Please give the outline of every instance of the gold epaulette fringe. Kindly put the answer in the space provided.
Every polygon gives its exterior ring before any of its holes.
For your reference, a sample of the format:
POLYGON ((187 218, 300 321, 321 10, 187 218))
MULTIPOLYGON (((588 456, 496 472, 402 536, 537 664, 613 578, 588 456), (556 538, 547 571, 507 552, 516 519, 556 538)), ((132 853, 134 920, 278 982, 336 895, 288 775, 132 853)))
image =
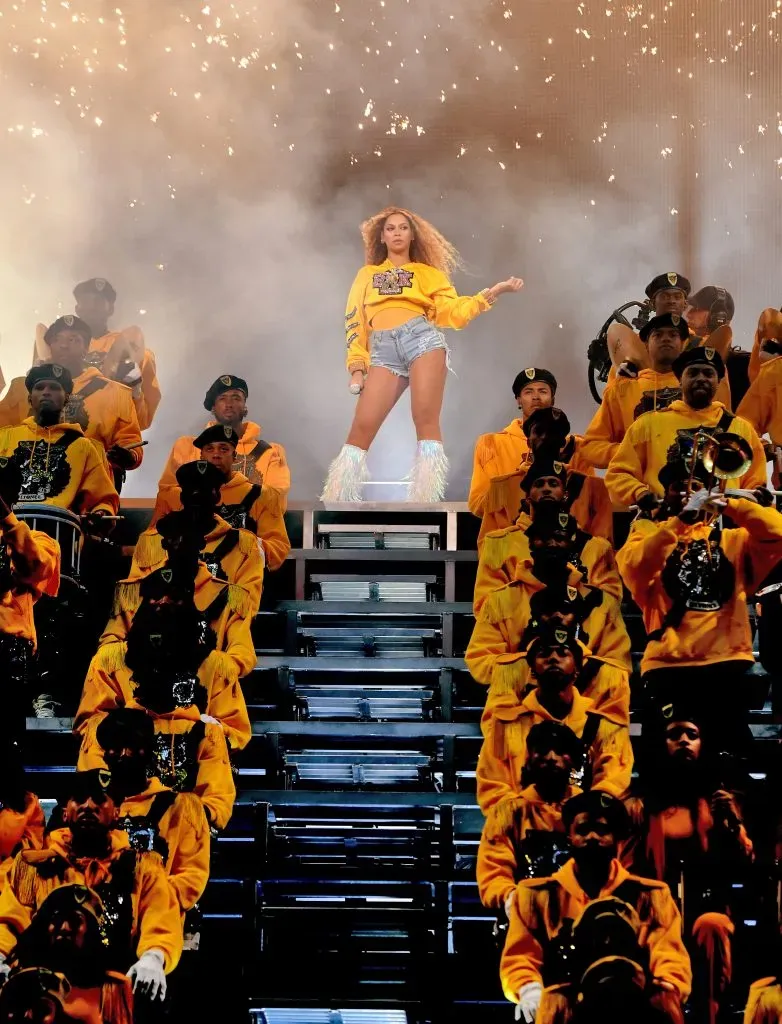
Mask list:
POLYGON ((510 663, 496 663, 493 669, 489 691, 489 698, 514 694, 520 699, 529 677, 528 667, 525 659, 510 663))
POLYGON ((208 667, 210 678, 204 680, 208 690, 212 688, 214 678, 229 679, 238 679, 238 674, 236 664, 233 658, 223 651, 213 650, 209 656, 203 667, 208 667))
POLYGON ((245 529, 239 529, 239 536, 238 547, 242 555, 249 556, 257 551, 257 538, 255 534, 245 529))
POLYGON ((485 600, 480 613, 481 618, 492 624, 497 624, 507 619, 513 618, 518 614, 520 607, 522 592, 520 587, 512 585, 507 585, 489 593, 485 600))
POLYGON ((139 536, 135 549, 134 557, 137 565, 141 568, 149 568, 166 560, 167 556, 162 546, 162 538, 157 530, 145 531, 139 536))
POLYGON ((487 839, 495 841, 511 833, 516 819, 517 813, 523 804, 523 798, 518 795, 503 799, 489 809, 485 817, 484 833, 487 839))
POLYGON ((512 554, 513 540, 520 532, 515 525, 496 531, 492 531, 485 536, 481 556, 481 560, 488 568, 495 569, 501 568, 512 554))
POLYGON ((257 612, 257 608, 252 607, 254 603, 245 589, 234 584, 229 584, 227 604, 231 610, 242 617, 253 615, 257 612))
POLYGON ((115 616, 125 613, 135 613, 141 605, 140 585, 141 579, 131 582, 125 581, 118 583, 115 589, 113 609, 111 613, 115 616))
POLYGON ((191 792, 183 792, 178 794, 174 806, 180 809, 184 820, 191 829, 198 829, 203 827, 205 823, 203 805, 201 799, 195 794, 191 792))
POLYGON ((115 673, 125 667, 125 658, 127 650, 127 643, 124 641, 120 641, 102 645, 95 654, 93 663, 96 668, 102 669, 107 673, 115 673))

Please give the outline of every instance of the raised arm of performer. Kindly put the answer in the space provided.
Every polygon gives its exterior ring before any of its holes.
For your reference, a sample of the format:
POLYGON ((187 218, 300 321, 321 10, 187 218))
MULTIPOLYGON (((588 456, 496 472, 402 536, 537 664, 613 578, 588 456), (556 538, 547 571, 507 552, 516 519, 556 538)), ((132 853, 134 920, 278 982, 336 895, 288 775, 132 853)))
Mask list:
POLYGON ((438 327, 460 329, 490 307, 502 293, 520 291, 523 281, 511 277, 473 296, 458 296, 448 277, 461 262, 455 248, 428 222, 404 209, 387 208, 362 224, 366 265, 360 270, 350 290, 345 317, 347 360, 351 392, 360 396, 354 420, 345 445, 329 469, 322 496, 324 501, 358 501, 366 478, 367 449, 409 382, 413 417, 418 439, 418 450, 408 489, 408 500, 422 502, 443 500, 448 466, 441 439, 440 414, 446 378, 448 345, 438 327))

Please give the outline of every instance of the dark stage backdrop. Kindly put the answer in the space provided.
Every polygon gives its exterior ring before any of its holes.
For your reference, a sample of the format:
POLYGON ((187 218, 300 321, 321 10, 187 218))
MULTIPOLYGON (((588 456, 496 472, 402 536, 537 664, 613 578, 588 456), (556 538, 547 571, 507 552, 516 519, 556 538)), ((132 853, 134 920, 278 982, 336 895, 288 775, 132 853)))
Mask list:
MULTIPOLYGON (((586 387, 586 345, 612 307, 641 293, 652 274, 672 269, 727 288, 737 297, 736 339, 748 348, 759 310, 780 303, 782 133, 780 55, 782 0, 651 0, 644 2, 542 0, 0 0, 0 191, 3 219, 0 267, 0 360, 7 379, 27 368, 34 324, 71 310, 70 285, 86 276, 106 276, 120 293, 115 324, 140 323, 155 353, 165 395, 140 472, 133 473, 128 494, 151 495, 173 438, 202 424, 205 386, 220 373, 238 373, 250 381, 252 416, 288 450, 297 498, 316 496, 325 467, 344 439, 354 402, 347 392, 342 321, 346 291, 361 260, 358 221, 388 203, 406 204, 435 222, 461 250, 469 269, 455 283, 470 293, 511 273, 523 276, 527 286, 463 332, 451 335, 456 376, 449 379, 443 421, 453 468, 449 498, 465 497, 475 436, 507 424, 514 412, 510 383, 518 370, 533 363, 549 366, 561 380, 559 402, 581 429, 595 409, 586 387)), ((398 478, 408 470, 415 442, 405 398, 379 436, 369 461, 376 478, 398 478)))

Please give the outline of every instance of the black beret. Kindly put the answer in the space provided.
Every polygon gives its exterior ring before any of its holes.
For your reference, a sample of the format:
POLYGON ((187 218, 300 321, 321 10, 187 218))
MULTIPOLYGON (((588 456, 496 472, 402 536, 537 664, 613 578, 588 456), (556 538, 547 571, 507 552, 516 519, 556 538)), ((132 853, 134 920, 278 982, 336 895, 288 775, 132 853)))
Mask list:
POLYGON ((523 421, 522 428, 525 437, 529 438, 533 427, 537 427, 539 432, 559 434, 564 439, 570 434, 570 423, 564 411, 556 407, 537 408, 523 421))
POLYGON ((641 329, 639 333, 642 341, 646 342, 653 331, 663 328, 673 328, 678 329, 679 337, 684 341, 690 336, 689 327, 685 319, 677 314, 666 313, 651 318, 641 329))
POLYGON ((691 308, 701 310, 710 310, 715 303, 721 302, 724 306, 728 320, 732 319, 735 312, 735 304, 732 295, 726 290, 713 285, 708 285, 700 289, 690 297, 689 304, 691 308))
POLYGON ((74 287, 73 292, 74 296, 77 300, 80 294, 97 294, 103 297, 112 305, 116 302, 117 294, 115 290, 112 286, 106 279, 98 277, 81 282, 74 287))
POLYGON ((533 725, 526 738, 526 746, 528 750, 533 749, 540 751, 554 750, 560 753, 570 755, 574 760, 580 757, 583 749, 581 741, 569 727, 561 722, 545 720, 533 725))
POLYGON ((62 789, 65 801, 72 800, 79 802, 86 800, 91 796, 97 798, 105 794, 111 781, 111 772, 105 768, 94 768, 84 771, 75 771, 65 778, 62 789))
POLYGON ((557 387, 557 382, 555 377, 549 370, 536 367, 528 367, 517 375, 512 385, 514 397, 518 398, 523 388, 528 385, 535 383, 545 383, 549 385, 553 394, 555 394, 557 387))
POLYGON ((697 345, 682 352, 672 364, 671 368, 677 379, 681 381, 685 369, 691 365, 710 365, 715 369, 720 380, 725 376, 725 364, 719 352, 715 349, 705 345, 697 345))
POLYGON ((219 424, 215 424, 204 429, 200 435, 193 440, 194 447, 200 450, 209 443, 227 443, 236 448, 239 442, 239 436, 233 428, 227 425, 219 424))
POLYGON ((574 656, 578 665, 582 665, 584 654, 584 649, 578 641, 576 632, 566 629, 561 626, 552 623, 541 626, 532 639, 525 653, 526 659, 530 665, 540 647, 551 647, 564 646, 570 649, 574 656))
POLYGON ((149 750, 154 742, 155 731, 153 719, 143 710, 123 707, 118 707, 108 712, 98 725, 95 734, 98 745, 104 750, 108 749, 113 743, 118 741, 121 746, 126 745, 127 737, 134 737, 149 750))
POLYGON ((579 617, 586 611, 587 602, 577 588, 566 584, 561 586, 549 585, 533 593, 530 598, 530 622, 537 621, 542 615, 552 615, 558 612, 570 614, 572 613, 579 617))
POLYGON ((244 393, 246 399, 250 393, 246 381, 234 375, 226 374, 220 377, 211 385, 206 394, 204 401, 204 406, 209 412, 213 409, 215 401, 219 395, 229 390, 238 390, 244 393))
MULTIPOLYGON (((661 468, 658 474, 658 481, 665 490, 674 482, 687 482, 690 477, 690 467, 683 459, 677 458, 669 461, 661 468)), ((706 469, 700 460, 696 460, 693 478, 706 485, 713 483, 713 477, 706 469)))
POLYGON ((206 484, 219 491, 225 482, 225 475, 216 467, 207 461, 193 461, 181 465, 176 472, 176 479, 178 484, 183 491, 188 491, 206 484))
POLYGON ((545 458, 534 460, 521 482, 521 488, 525 493, 529 493, 535 481, 543 477, 556 476, 565 484, 567 480, 567 470, 565 462, 545 458))
POLYGON ((565 802, 562 808, 562 819, 565 829, 569 830, 578 814, 587 813, 593 816, 606 818, 615 837, 622 838, 629 834, 630 824, 629 815, 622 801, 607 793, 593 789, 576 795, 565 802))
POLYGON ((32 392, 34 386, 40 381, 50 381, 60 384, 65 392, 70 395, 73 389, 73 383, 71 374, 66 368, 54 363, 45 363, 34 367, 29 371, 25 379, 25 383, 28 393, 32 392))
POLYGON ((689 295, 691 289, 691 285, 688 279, 682 275, 672 272, 667 272, 656 277, 646 286, 645 293, 649 299, 653 299, 656 293, 662 290, 671 289, 676 289, 680 290, 684 293, 685 297, 689 295))
POLYGON ((47 329, 44 336, 44 340, 48 343, 59 333, 63 331, 69 330, 77 332, 85 338, 88 345, 93 335, 91 329, 85 321, 75 315, 69 314, 60 317, 51 324, 47 329))

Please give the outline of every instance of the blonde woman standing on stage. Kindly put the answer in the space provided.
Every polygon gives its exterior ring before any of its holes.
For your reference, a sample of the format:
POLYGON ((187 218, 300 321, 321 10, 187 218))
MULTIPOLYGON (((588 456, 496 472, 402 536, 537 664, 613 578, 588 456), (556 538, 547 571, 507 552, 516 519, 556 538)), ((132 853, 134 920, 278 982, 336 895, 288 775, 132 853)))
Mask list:
POLYGON ((502 293, 520 291, 524 282, 513 276, 473 296, 458 296, 448 277, 461 264, 458 252, 430 223, 403 209, 394 207, 383 210, 362 224, 366 264, 359 272, 351 288, 346 309, 347 368, 350 375, 350 392, 360 397, 346 444, 330 466, 322 496, 323 501, 361 501, 361 489, 367 478, 366 458, 369 446, 405 389, 410 385, 412 414, 418 439, 417 452, 408 487, 407 500, 424 503, 440 501, 444 498, 448 466, 442 443, 440 416, 448 367, 448 346, 439 328, 463 328, 479 314, 488 310, 502 293))

